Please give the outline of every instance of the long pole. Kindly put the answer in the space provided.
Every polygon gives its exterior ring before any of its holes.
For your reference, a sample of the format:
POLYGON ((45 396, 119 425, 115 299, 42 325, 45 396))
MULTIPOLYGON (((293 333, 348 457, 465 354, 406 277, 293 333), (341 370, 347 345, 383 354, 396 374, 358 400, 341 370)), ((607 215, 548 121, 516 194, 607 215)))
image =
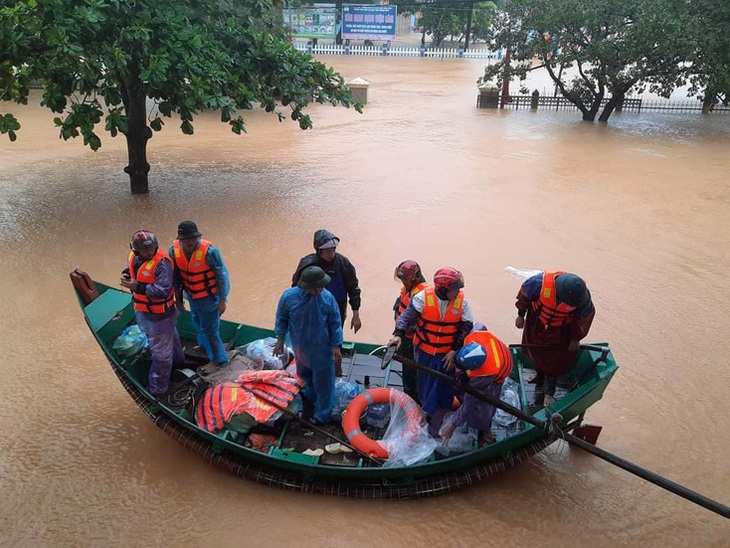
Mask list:
POLYGON ((473 9, 474 1, 470 0, 468 9, 467 18, 466 32, 465 41, 465 51, 469 49, 470 45, 470 39, 472 24, 473 9))
POLYGON ((557 431, 558 435, 573 445, 658 486, 724 517, 730 519, 730 507, 724 505, 646 469, 591 444, 569 433, 560 430, 556 424, 546 423, 523 411, 451 377, 443 373, 433 370, 405 357, 396 354, 392 357, 406 366, 455 386, 461 390, 506 412, 530 424, 547 431, 553 428, 557 431))

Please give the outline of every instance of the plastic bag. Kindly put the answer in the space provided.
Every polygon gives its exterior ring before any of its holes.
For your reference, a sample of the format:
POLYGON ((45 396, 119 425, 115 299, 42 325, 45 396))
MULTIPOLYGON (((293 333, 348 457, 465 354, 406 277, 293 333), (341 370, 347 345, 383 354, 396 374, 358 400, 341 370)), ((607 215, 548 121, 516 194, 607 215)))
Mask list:
POLYGON ((236 348, 236 350, 244 356, 249 358, 260 364, 262 369, 277 370, 283 369, 291 360, 293 354, 288 348, 286 353, 282 356, 274 356, 273 351, 277 339, 270 337, 266 338, 253 341, 245 345, 236 348))
MULTIPOLYGON (((440 444, 436 449, 438 453, 445 455, 459 454, 469 452, 476 448, 476 444, 478 440, 479 433, 477 429, 469 428, 466 423, 461 426, 456 428, 447 443, 440 444)), ((455 413, 448 413, 445 417, 438 434, 443 438, 443 432, 446 426, 451 425, 455 413)))
POLYGON ((335 383, 334 396, 334 403, 330 417, 331 422, 339 423, 342 419, 342 414, 354 397, 363 391, 362 390, 361 386, 355 383, 348 382, 340 378, 338 378, 335 383))
POLYGON ((138 354, 148 347, 148 339, 146 334, 136 324, 127 327, 117 339, 112 343, 112 348, 120 357, 124 358, 134 356, 138 354))
POLYGON ((239 376, 243 373, 249 371, 259 371, 263 369, 263 364, 236 352, 230 358, 228 364, 220 367, 216 367, 206 371, 207 366, 202 368, 198 368, 197 372, 204 381, 211 385, 222 384, 228 382, 236 382, 239 376))
MULTIPOLYGON (((500 400, 519 409, 521 408, 519 393, 519 387, 517 383, 510 378, 507 378, 502 387, 500 400)), ((510 427, 517 421, 517 417, 500 409, 497 409, 493 419, 493 422, 502 427, 510 427)))
POLYGON ((365 420, 368 427, 375 428, 384 428, 389 424, 390 414, 390 404, 373 404, 368 407, 366 411, 365 420))
POLYGON ((430 436, 427 430, 421 409, 417 405, 409 406, 407 413, 404 409, 407 403, 412 402, 411 398, 401 392, 393 390, 391 394, 390 411, 390 423, 383 438, 380 442, 390 454, 383 467, 400 467, 409 466, 423 461, 429 458, 439 443, 430 436))

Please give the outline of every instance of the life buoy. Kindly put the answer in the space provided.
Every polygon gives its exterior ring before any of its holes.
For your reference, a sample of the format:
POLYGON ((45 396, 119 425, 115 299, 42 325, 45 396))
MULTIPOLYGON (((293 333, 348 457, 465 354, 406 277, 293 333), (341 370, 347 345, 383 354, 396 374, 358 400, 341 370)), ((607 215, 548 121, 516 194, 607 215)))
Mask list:
POLYGON ((364 391, 355 397, 347 407, 343 415, 342 428, 350 443, 356 448, 364 453, 376 458, 387 459, 389 455, 388 450, 379 442, 370 438, 361 431, 360 424, 360 418, 363 412, 368 406, 378 403, 392 403, 404 411, 407 419, 406 436, 412 431, 415 436, 419 431, 423 418, 422 412, 414 400, 401 391, 384 387, 380 387, 364 391))

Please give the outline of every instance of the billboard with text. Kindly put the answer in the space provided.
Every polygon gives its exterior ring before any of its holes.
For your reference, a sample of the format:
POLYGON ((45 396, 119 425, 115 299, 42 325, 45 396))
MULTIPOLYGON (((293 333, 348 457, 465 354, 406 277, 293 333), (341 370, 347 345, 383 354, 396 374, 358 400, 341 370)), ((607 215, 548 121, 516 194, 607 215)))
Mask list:
POLYGON ((342 39, 377 40, 384 41, 395 40, 396 34, 397 6, 387 5, 356 5, 344 4, 342 11, 342 39))

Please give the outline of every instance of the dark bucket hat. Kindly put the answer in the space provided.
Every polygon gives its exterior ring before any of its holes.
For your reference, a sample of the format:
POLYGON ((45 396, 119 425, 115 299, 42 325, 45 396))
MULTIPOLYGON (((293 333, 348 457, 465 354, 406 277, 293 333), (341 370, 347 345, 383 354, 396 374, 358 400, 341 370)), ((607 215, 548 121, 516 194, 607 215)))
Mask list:
POLYGON ((310 289, 323 288, 331 281, 331 277, 324 272, 319 266, 309 266, 304 269, 301 274, 300 279, 297 285, 299 288, 307 290, 310 289))
POLYGON ((178 226, 178 233, 177 237, 180 240, 195 238, 202 236, 202 233, 199 232, 196 223, 192 221, 182 221, 178 226))

